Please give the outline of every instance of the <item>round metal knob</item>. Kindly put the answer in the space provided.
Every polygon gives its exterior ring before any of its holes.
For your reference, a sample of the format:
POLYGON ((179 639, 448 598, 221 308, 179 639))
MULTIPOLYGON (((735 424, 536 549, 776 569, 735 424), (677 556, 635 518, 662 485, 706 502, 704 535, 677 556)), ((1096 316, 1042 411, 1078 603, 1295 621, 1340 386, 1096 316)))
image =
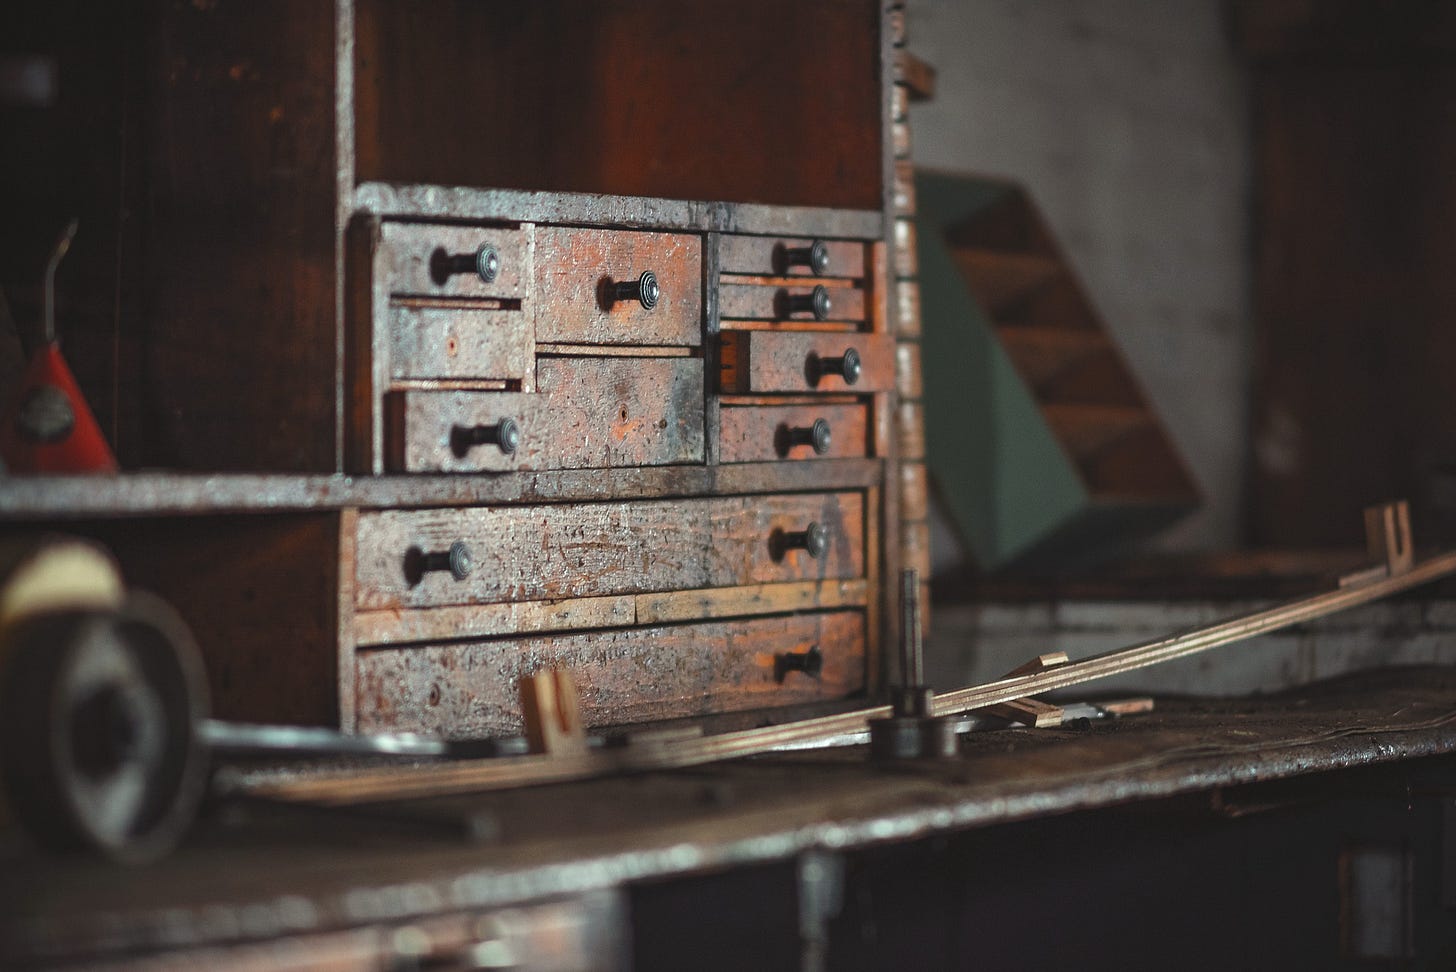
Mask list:
POLYGON ((480 445, 496 445, 505 455, 513 455, 520 445, 521 433, 518 425, 512 418, 505 418, 494 425, 456 426, 451 433, 456 453, 462 454, 472 447, 480 445))
POLYGON ((802 672, 812 678, 819 678, 823 668, 823 655, 817 644, 802 652, 788 652, 775 655, 775 674, 778 681, 782 681, 788 672, 802 672))
POLYGON ((815 420, 811 428, 789 428, 788 433, 788 441, 790 446, 806 445, 811 446, 816 454, 823 455, 828 452, 832 443, 830 424, 825 419, 820 418, 815 420))
POLYGON ((823 276, 828 269, 829 259, 829 252, 825 243, 820 240, 814 240, 809 247, 798 247, 785 249, 785 262, 788 267, 802 266, 808 268, 815 276, 823 276))
POLYGON ((474 567, 473 559, 469 547, 462 541, 456 540, 447 551, 426 553, 420 557, 419 568, 421 573, 447 571, 457 580, 463 580, 470 575, 474 567))
POLYGON ((828 291, 823 285, 816 285, 810 294, 796 295, 789 295, 787 299, 787 310, 790 315, 797 313, 809 313, 817 320, 826 320, 832 308, 828 291))
POLYGON ((803 532, 789 532, 784 535, 784 546, 786 550, 795 549, 804 549, 811 558, 819 558, 827 551, 828 541, 827 531, 816 522, 811 522, 803 532))
POLYGON ((494 246, 484 242, 474 253, 458 254, 443 254, 443 259, 436 262, 435 273, 438 282, 442 283, 451 276, 459 274, 474 273, 485 283, 495 282, 501 268, 501 260, 498 252, 494 246))
POLYGON ((645 310, 652 310, 660 301, 660 287, 654 271, 648 270, 643 272, 636 281, 617 282, 612 289, 615 300, 637 300, 645 310))
POLYGON ((862 371, 862 364, 858 352, 852 348, 848 348, 839 358, 819 358, 819 376, 830 375, 837 375, 843 378, 844 382, 850 386, 856 383, 862 371))

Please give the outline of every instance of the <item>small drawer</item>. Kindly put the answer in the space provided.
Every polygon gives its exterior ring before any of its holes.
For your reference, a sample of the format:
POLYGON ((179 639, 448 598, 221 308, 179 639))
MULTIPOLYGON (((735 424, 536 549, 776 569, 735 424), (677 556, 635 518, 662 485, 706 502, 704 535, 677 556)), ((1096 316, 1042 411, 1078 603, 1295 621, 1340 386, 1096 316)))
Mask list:
POLYGON ((771 406, 725 405, 721 409, 721 461, 725 463, 778 461, 788 459, 812 459, 859 458, 867 455, 867 430, 866 407, 858 404, 817 406, 807 405, 771 406))
POLYGON ((783 282, 746 284, 722 282, 719 292, 719 310, 721 319, 759 320, 834 321, 859 322, 865 319, 864 291, 839 280, 830 284, 790 283, 787 279, 783 282))
POLYGON ((486 508, 369 512, 358 516, 356 600, 361 611, 590 597, 627 593, 718 588, 793 581, 858 578, 864 575, 864 497, 858 492, 486 508), (817 531, 817 548, 809 550, 805 534, 817 531))
POLYGON ((569 668, 580 692, 582 720, 590 727, 836 699, 861 691, 866 683, 866 619, 860 610, 715 622, 631 628, 581 634, 429 644, 361 651, 356 658, 356 707, 359 731, 407 731, 456 736, 518 734, 522 729, 518 692, 519 679, 548 667, 569 668), (799 671, 791 658, 813 652, 818 653, 818 675, 799 671))
POLYGON ((394 379, 523 379, 535 368, 535 347, 533 334, 525 315, 517 310, 482 310, 469 307, 432 305, 426 300, 407 300, 390 304, 388 321, 390 374, 394 379))
POLYGON ((462 472, 635 467, 704 462, 703 371, 701 358, 542 358, 536 362, 535 393, 476 391, 395 391, 386 396, 386 459, 390 472, 462 472), (514 444, 510 440, 508 422, 514 429, 514 444))
POLYGON ((890 334, 791 332, 761 330, 727 331, 721 334, 721 391, 726 394, 827 392, 832 393, 873 393, 891 389, 895 373, 895 339, 890 334))
POLYGON ((527 233, 516 228, 486 228, 452 225, 385 222, 382 229, 383 269, 390 294, 489 298, 522 300, 526 283, 531 279, 527 233))
POLYGON ((725 235, 720 241, 720 269, 724 273, 777 276, 801 276, 835 278, 864 278, 866 271, 865 243, 850 241, 833 241, 804 238, 781 238, 725 235))
POLYGON ((701 344, 702 292, 702 246, 700 237, 690 235, 541 226, 536 230, 534 317, 538 343, 658 346, 695 346, 701 344))

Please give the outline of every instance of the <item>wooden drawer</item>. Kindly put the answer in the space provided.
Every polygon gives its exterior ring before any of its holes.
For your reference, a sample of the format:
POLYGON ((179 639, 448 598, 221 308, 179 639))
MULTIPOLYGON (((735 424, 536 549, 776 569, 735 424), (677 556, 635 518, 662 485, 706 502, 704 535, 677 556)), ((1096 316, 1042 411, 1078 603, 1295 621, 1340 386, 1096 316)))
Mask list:
POLYGON ((868 455, 866 406, 859 404, 766 406, 725 404, 721 410, 721 461, 726 463, 779 461, 785 459, 856 458, 868 455), (828 434, 827 441, 814 442, 815 422, 823 422, 828 434), (822 451, 817 447, 827 445, 822 451))
POLYGON ((535 369, 535 348, 533 332, 525 315, 518 310, 490 310, 410 298, 390 304, 388 321, 390 376, 395 379, 523 379, 535 369))
POLYGON ((476 391, 395 391, 386 400, 386 457, 391 472, 460 472, 630 467, 698 463, 704 461, 703 370, 701 358, 543 358, 536 361, 535 393, 476 391), (516 424, 520 441, 513 454, 489 443, 472 444, 467 436, 472 429, 497 426, 507 418, 516 424))
POLYGON ((798 282, 785 278, 778 281, 771 280, 752 283, 731 283, 726 280, 720 285, 719 306, 721 319, 861 322, 865 317, 864 292, 846 281, 830 281, 826 283, 798 282))
POLYGON ((536 338, 539 343, 622 345, 695 346, 701 344, 702 292, 702 242, 696 235, 554 227, 539 227, 536 232, 534 306, 536 338), (654 274, 659 288, 655 305, 649 308, 637 299, 613 297, 615 284, 637 281, 646 270, 654 274))
POLYGON ((797 276, 859 278, 865 277, 865 244, 858 242, 726 235, 721 238, 720 267, 723 273, 769 276, 797 276), (819 270, 805 263, 816 243, 823 247, 824 259, 819 270), (797 262, 790 265, 791 253, 797 262))
POLYGON ((728 331, 721 334, 721 391, 726 394, 826 392, 840 394, 848 392, 857 394, 887 391, 893 386, 895 371, 895 342, 892 334, 787 332, 756 330, 728 331), (856 353, 861 367, 858 377, 852 384, 838 374, 824 374, 824 362, 840 361, 851 349, 856 353))
POLYGON ((592 597, 620 593, 718 588, 765 583, 862 577, 865 563, 865 510, 861 492, 772 496, 745 496, 605 503, 362 513, 358 521, 356 602, 361 610, 414 608, 441 605, 592 597), (458 580, 449 570, 418 571, 421 555, 448 551, 457 541, 466 545, 474 569, 458 580), (784 539, 805 529, 815 522, 825 531, 827 545, 818 558, 801 549, 785 549, 784 539))
POLYGON ((359 731, 409 731, 457 736, 477 736, 519 733, 522 728, 517 687, 519 679, 548 667, 569 668, 580 690, 582 718, 588 725, 606 725, 842 698, 865 688, 866 625, 862 611, 842 611, 526 638, 458 642, 361 651, 357 656, 356 700, 359 731), (783 669, 779 657, 813 650, 823 655, 819 676, 783 669))
POLYGON ((386 222, 382 228, 383 258, 381 268, 391 294, 493 298, 520 300, 530 279, 528 232, 518 228, 488 228, 435 224, 386 222), (472 269, 450 272, 451 257, 465 257, 473 267, 475 256, 483 246, 494 249, 496 256, 495 278, 488 282, 472 269))

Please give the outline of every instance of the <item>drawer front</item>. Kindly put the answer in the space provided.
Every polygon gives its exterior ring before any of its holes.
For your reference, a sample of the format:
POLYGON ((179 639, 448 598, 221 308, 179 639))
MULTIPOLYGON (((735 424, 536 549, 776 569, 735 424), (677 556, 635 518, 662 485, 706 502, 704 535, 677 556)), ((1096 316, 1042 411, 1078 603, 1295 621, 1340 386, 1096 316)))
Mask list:
POLYGON ((889 390, 893 386, 895 370, 895 343, 893 335, 862 333, 831 333, 727 330, 721 334, 721 365, 720 388, 725 393, 803 393, 808 392, 865 394, 889 390), (853 383, 833 371, 850 350, 855 352, 861 369, 853 383))
POLYGON ((721 410, 721 460, 726 463, 845 458, 858 458, 868 455, 866 406, 855 404, 851 405, 734 406, 724 405, 721 410))
POLYGON ((548 667, 568 667, 580 691, 582 719, 589 725, 606 725, 842 698, 865 687, 865 614, 844 611, 732 621, 646 627, 568 635, 415 646, 364 651, 357 655, 356 701, 359 731, 409 731, 457 736, 515 734, 522 730, 517 686, 520 679, 548 667), (817 678, 800 671, 785 670, 780 657, 818 649, 823 665, 817 678))
POLYGON ((473 297, 517 300, 523 298, 526 284, 530 279, 528 232, 514 228, 486 228, 445 225, 385 222, 382 229, 383 267, 390 293, 404 295, 473 297), (476 270, 478 255, 482 247, 490 248, 496 254, 494 279, 487 281, 476 270))
POLYGON ((779 238, 729 235, 722 237, 720 249, 720 268, 725 273, 766 276, 801 276, 837 278, 864 278, 866 265, 865 245, 859 242, 843 241, 822 241, 805 238, 779 238), (813 257, 815 244, 822 246, 823 260, 816 268, 813 257))
POLYGON ((610 468, 698 463, 704 461, 703 370, 700 358, 542 358, 537 362, 535 393, 475 391, 396 391, 386 401, 387 464, 391 471, 423 472, 531 471, 553 469, 610 468), (498 428, 506 418, 516 424, 520 442, 513 453, 489 442, 472 438, 472 430, 498 428))
POLYGON ((861 322, 865 317, 864 292, 856 287, 843 285, 843 281, 835 281, 833 286, 808 283, 766 283, 744 284, 723 282, 720 287, 720 315, 721 319, 861 322), (815 288, 822 288, 822 297, 816 298, 815 288), (813 309, 817 300, 818 310, 813 309))
POLYGON ((359 515, 356 566, 357 606, 362 610, 413 608, 443 605, 588 597, 620 593, 718 588, 752 584, 861 577, 864 573, 865 519, 863 494, 846 493, 735 497, 565 505, 374 512, 359 515), (459 579, 447 569, 421 570, 425 555, 448 552, 457 541, 467 547, 474 569, 459 579), (818 523, 827 542, 817 557, 789 544, 812 523, 818 523))
POLYGON ((697 346, 701 344, 702 292, 702 239, 691 235, 539 226, 536 232, 534 310, 537 342, 544 343, 621 345, 697 346), (640 299, 614 296, 616 284, 637 282, 647 270, 656 276, 657 300, 649 309, 640 299))
POLYGON ((391 376, 396 379, 522 379, 535 368, 535 342, 525 315, 519 311, 478 309, 436 305, 420 301, 391 303, 388 320, 391 376))

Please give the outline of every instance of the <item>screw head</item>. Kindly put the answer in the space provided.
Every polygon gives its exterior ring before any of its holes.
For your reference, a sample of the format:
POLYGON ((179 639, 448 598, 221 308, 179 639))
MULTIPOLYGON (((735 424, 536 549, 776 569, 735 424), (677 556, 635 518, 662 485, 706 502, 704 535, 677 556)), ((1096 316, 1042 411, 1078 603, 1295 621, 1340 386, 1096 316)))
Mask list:
POLYGON ((476 253, 475 265, 478 276, 486 283, 494 282, 498 275, 501 264, 499 255, 495 247, 487 243, 480 246, 476 253))

